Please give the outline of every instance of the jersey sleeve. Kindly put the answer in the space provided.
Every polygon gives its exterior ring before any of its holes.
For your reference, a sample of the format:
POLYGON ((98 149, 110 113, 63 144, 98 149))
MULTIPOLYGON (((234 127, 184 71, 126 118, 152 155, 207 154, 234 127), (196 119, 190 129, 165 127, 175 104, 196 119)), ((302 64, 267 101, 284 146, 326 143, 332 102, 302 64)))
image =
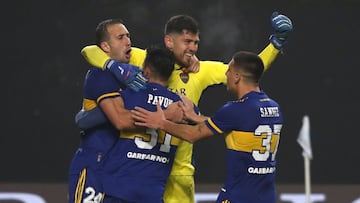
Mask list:
POLYGON ((265 70, 264 68, 264 72, 265 71, 269 68, 277 56, 279 52, 279 50, 274 47, 270 42, 269 45, 263 49, 259 56, 262 60, 264 65, 265 70))
POLYGON ((228 68, 228 65, 221 62, 213 61, 200 61, 200 69, 198 73, 196 73, 199 78, 199 82, 200 80, 202 86, 205 88, 212 85, 219 84, 226 84, 226 76, 225 74, 228 68))
POLYGON ((99 107, 97 107, 89 111, 81 110, 76 114, 75 118, 75 122, 77 126, 81 129, 86 130, 97 126, 107 122, 107 118, 106 116, 99 107))
MULTIPOLYGON (((101 68, 107 63, 105 62, 111 58, 101 49, 101 48, 96 45, 88 45, 90 46, 85 46, 81 51, 81 53, 87 62, 93 66, 101 68)), ((140 49, 141 48, 132 47, 131 55, 129 63, 136 66, 141 67, 146 56, 146 50, 140 49)))
POLYGON ((208 127, 212 131, 216 134, 221 134, 229 130, 235 129, 234 128, 234 123, 238 122, 239 116, 239 114, 243 114, 239 111, 239 108, 234 108, 233 102, 229 102, 226 104, 215 113, 212 117, 208 118, 205 122, 208 127))
POLYGON ((129 63, 131 64, 139 67, 142 68, 144 60, 145 60, 146 54, 146 50, 134 47, 132 47, 130 61, 129 63))
POLYGON ((119 91, 121 86, 121 85, 113 76, 111 72, 107 71, 108 70, 102 71, 103 70, 93 68, 87 73, 84 86, 84 100, 92 101, 93 105, 91 107, 86 105, 86 102, 84 102, 84 108, 85 110, 89 110, 97 106, 98 103, 103 99, 109 97, 115 97, 120 95, 119 91))
MULTIPOLYGON (((226 75, 225 75, 229 65, 222 62, 214 61, 200 61, 200 69, 198 75, 199 73, 200 80, 203 86, 205 87, 217 84, 226 84, 226 75)), ((271 65, 277 56, 279 52, 270 42, 269 44, 259 55, 259 56, 262 60, 263 61, 265 70, 267 70, 271 65)))
POLYGON ((110 58, 101 48, 96 45, 91 45, 84 47, 81 51, 81 53, 86 61, 90 64, 95 67, 102 68, 105 66, 107 60, 111 59, 110 58))

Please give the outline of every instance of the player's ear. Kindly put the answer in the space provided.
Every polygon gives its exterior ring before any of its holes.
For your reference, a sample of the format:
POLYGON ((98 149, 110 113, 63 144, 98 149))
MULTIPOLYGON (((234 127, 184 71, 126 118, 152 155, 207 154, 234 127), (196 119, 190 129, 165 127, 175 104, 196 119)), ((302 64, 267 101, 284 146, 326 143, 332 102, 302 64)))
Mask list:
POLYGON ((104 41, 100 43, 100 47, 104 52, 109 53, 110 52, 110 48, 109 44, 105 41, 104 41))
POLYGON ((242 75, 240 73, 236 72, 234 73, 235 83, 238 84, 241 79, 242 81, 242 75))
POLYGON ((170 50, 172 50, 173 46, 173 38, 169 35, 165 35, 164 40, 165 46, 170 50))
POLYGON ((148 80, 151 73, 150 68, 146 67, 148 66, 143 66, 143 72, 144 78, 145 76, 148 80))

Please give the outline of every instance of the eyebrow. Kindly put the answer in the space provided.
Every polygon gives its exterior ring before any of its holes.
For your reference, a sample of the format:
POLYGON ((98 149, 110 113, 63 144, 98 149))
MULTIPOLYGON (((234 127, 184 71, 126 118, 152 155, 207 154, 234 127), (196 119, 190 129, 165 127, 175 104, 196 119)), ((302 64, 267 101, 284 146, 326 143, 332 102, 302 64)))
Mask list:
POLYGON ((121 37, 126 36, 130 37, 130 33, 122 33, 115 36, 117 37, 121 37))

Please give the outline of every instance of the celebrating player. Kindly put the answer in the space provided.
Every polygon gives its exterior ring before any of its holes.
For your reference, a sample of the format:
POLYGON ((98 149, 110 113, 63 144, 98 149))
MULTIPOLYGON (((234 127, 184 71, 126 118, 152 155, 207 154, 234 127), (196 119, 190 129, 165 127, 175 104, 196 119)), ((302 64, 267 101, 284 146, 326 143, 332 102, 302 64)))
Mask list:
POLYGON ((227 149, 226 168, 226 178, 225 183, 217 199, 216 203, 233 202, 262 203, 276 203, 275 177, 276 164, 275 157, 277 151, 282 125, 282 117, 279 105, 260 90, 259 84, 264 68, 262 61, 257 55, 249 52, 237 52, 229 63, 229 67, 226 73, 227 81, 227 90, 233 93, 237 96, 238 100, 228 102, 214 115, 206 120, 202 117, 192 113, 192 117, 194 121, 203 120, 193 126, 173 123, 165 118, 160 107, 157 112, 152 112, 139 107, 135 108, 133 117, 137 120, 136 125, 163 130, 175 136, 186 140, 190 142, 194 142, 200 139, 214 135, 224 134, 227 149))
MULTIPOLYGON (((226 84, 226 73, 228 65, 221 62, 211 61, 200 61, 200 68, 198 72, 189 72, 185 70, 191 65, 194 57, 198 49, 199 37, 199 30, 197 22, 191 17, 186 15, 178 15, 170 18, 165 26, 165 31, 164 42, 166 47, 175 54, 176 64, 169 79, 169 87, 172 91, 183 94, 189 98, 197 105, 203 91, 209 86, 217 84, 226 84)), ((177 202, 181 202, 194 203, 194 167, 192 163, 192 154, 193 144, 184 141, 179 144, 176 154, 173 167, 168 180, 164 198, 166 203, 177 202)), ((292 30, 292 21, 287 17, 276 12, 271 17, 272 26, 276 32, 270 36, 270 43, 259 55, 264 64, 265 70, 269 67, 285 44, 287 40, 288 35, 292 30)), ((86 60, 93 65, 101 68, 105 67, 106 61, 110 59, 99 47, 94 45, 85 47, 82 52, 86 60)), ((131 50, 130 64, 138 65, 142 63, 147 51, 133 47, 131 50)), ((114 68, 109 69, 115 72, 114 68)))

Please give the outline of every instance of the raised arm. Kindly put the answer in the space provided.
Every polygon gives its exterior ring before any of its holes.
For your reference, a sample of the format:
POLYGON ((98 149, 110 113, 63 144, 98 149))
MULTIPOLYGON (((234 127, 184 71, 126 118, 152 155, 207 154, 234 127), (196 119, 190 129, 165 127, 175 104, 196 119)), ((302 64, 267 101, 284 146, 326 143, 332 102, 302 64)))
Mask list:
POLYGON ((274 33, 270 35, 269 39, 270 43, 259 55, 259 56, 262 60, 263 61, 265 70, 267 70, 271 65, 284 46, 287 42, 287 39, 289 35, 293 29, 293 26, 291 21, 288 17, 277 12, 274 12, 271 17, 271 24, 274 31, 274 33))

